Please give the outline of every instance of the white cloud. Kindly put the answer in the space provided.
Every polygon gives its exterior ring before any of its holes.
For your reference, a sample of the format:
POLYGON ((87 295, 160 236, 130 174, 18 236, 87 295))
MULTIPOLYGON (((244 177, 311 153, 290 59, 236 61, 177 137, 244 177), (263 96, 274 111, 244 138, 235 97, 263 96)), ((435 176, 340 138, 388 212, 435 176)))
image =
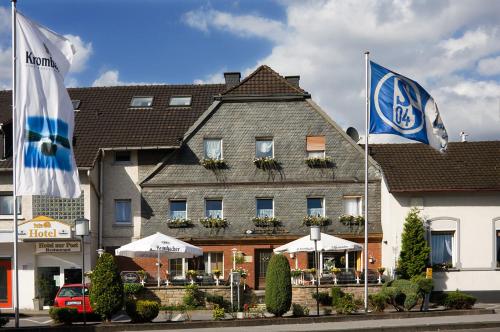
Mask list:
POLYGON ((286 38, 285 28, 283 23, 255 15, 235 15, 211 9, 203 9, 187 12, 183 17, 184 22, 188 25, 201 31, 208 32, 210 28, 215 28, 221 30, 230 32, 242 37, 259 37, 277 41, 286 38))
POLYGON ((213 84, 224 83, 224 74, 227 70, 226 69, 222 69, 222 70, 216 72, 212 74, 207 75, 202 79, 196 79, 194 80, 194 84, 213 84))
POLYGON ((117 70, 109 70, 104 72, 93 82, 92 86, 97 87, 109 86, 132 85, 149 85, 162 84, 162 83, 140 82, 129 82, 121 81, 119 78, 119 71, 117 70))
POLYGON ((11 70, 12 66, 11 65, 12 59, 11 48, 7 48, 3 49, 0 48, 0 90, 7 89, 11 89, 11 70))
POLYGON ((379 63, 418 81, 435 97, 451 139, 457 140, 460 130, 468 131, 472 139, 500 139, 500 119, 498 115, 499 81, 478 77, 471 78, 469 73, 485 74, 485 68, 492 75, 496 70, 491 65, 500 54, 500 38, 498 18, 500 14, 500 1, 488 0, 479 5, 471 1, 356 0, 310 1, 283 1, 286 11, 286 18, 283 23, 258 16, 245 15, 247 22, 265 20, 268 27, 276 27, 277 33, 251 25, 239 24, 239 16, 227 12, 201 11, 193 12, 200 23, 199 28, 186 19, 186 24, 209 33, 213 28, 239 36, 263 38, 274 42, 270 53, 256 62, 255 66, 239 69, 244 73, 252 72, 259 64, 267 64, 283 75, 301 75, 301 86, 312 94, 313 98, 343 127, 354 126, 360 129, 364 128, 364 83, 364 50, 370 50, 372 59, 379 63), (214 20, 222 16, 225 20, 214 20))
POLYGON ((477 70, 481 75, 488 76, 499 75, 500 73, 500 56, 496 56, 498 57, 494 57, 482 59, 478 62, 477 70))
POLYGON ((75 73, 83 71, 86 67, 88 61, 93 52, 92 43, 90 42, 86 43, 78 36, 68 34, 64 36, 75 46, 76 52, 74 57, 73 62, 70 68, 70 72, 75 73))

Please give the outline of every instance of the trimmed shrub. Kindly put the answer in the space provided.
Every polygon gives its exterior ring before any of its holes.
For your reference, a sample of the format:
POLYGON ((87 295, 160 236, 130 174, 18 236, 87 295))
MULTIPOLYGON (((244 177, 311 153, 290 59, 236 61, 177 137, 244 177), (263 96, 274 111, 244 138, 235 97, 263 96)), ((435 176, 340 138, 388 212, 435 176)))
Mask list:
POLYGON ((218 305, 216 303, 212 311, 212 315, 213 319, 217 321, 225 318, 225 312, 224 308, 223 308, 218 305))
POLYGON ((76 308, 62 307, 51 307, 49 311, 49 316, 57 323, 61 323, 67 325, 69 325, 77 319, 78 313, 76 308))
POLYGON ((280 317, 288 311, 291 306, 292 296, 291 273, 288 259, 282 254, 272 255, 266 273, 266 279, 265 300, 267 311, 278 317, 280 317))
POLYGON ((122 281, 113 257, 111 254, 105 253, 104 252, 98 260, 91 276, 92 287, 90 289, 90 298, 92 309, 101 316, 103 320, 110 321, 112 316, 123 308, 123 297, 124 291, 122 281))
POLYGON ((409 212, 405 220, 404 229, 402 235, 402 240, 400 256, 398 262, 398 274, 404 279, 408 279, 414 276, 421 274, 426 268, 430 252, 430 248, 427 244, 425 237, 425 230, 422 218, 420 216, 420 211, 416 208, 412 208, 409 212))
POLYGON ((458 290, 451 292, 447 293, 443 302, 445 307, 448 309, 471 309, 475 303, 477 299, 474 297, 465 293, 464 293, 458 290))
POLYGON ((151 322, 155 318, 159 315, 160 305, 158 302, 149 300, 139 300, 137 301, 127 301, 126 305, 126 309, 127 315, 131 318, 132 322, 137 323, 151 322))
POLYGON ((298 317, 309 316, 309 309, 307 306, 303 306, 299 304, 293 302, 292 307, 293 316, 298 317))
POLYGON ((386 294, 382 292, 377 292, 379 293, 370 294, 368 298, 370 306, 371 307, 373 311, 379 312, 383 312, 385 310, 388 298, 387 294, 386 294))
POLYGON ((341 288, 335 286, 331 288, 331 299, 332 299, 331 304, 334 308, 336 306, 338 302, 345 294, 342 290, 341 288))
POLYGON ((223 298, 223 296, 219 295, 215 295, 207 293, 205 296, 205 301, 212 304, 217 305, 222 308, 226 309, 230 309, 231 307, 231 303, 223 298))
POLYGON ((141 284, 137 283, 126 283, 122 286, 124 286, 124 292, 125 296, 130 297, 134 297, 140 293, 144 288, 145 287, 141 284))
POLYGON ((315 292, 311 294, 312 298, 315 300, 318 298, 319 303, 322 305, 326 306, 330 306, 332 303, 332 298, 328 292, 319 292, 317 297, 315 292))
POLYGON ((201 292, 196 284, 192 284, 185 286, 185 294, 183 297, 183 303, 186 307, 190 308, 194 308, 205 305, 204 304, 204 294, 201 292))
POLYGON ((387 296, 387 301, 398 311, 410 311, 417 303, 420 296, 420 290, 418 285, 414 283, 409 280, 402 279, 398 279, 390 282, 384 285, 381 292, 387 296))
POLYGON ((341 298, 339 298, 335 307, 337 314, 351 314, 355 312, 356 312, 357 308, 358 308, 355 300, 353 295, 349 293, 344 294, 341 298))

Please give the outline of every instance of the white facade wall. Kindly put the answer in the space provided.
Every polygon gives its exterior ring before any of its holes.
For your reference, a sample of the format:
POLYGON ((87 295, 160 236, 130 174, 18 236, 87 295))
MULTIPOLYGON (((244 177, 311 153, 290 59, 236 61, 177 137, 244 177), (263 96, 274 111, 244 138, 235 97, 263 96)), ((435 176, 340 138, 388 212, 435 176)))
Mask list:
POLYGON ((434 231, 454 231, 453 256, 454 269, 447 272, 434 273, 435 289, 449 291, 458 289, 467 291, 479 291, 500 290, 500 270, 496 270, 496 246, 495 229, 500 230, 500 192, 447 192, 403 194, 390 194, 384 179, 381 191, 381 211, 383 235, 382 252, 382 265, 387 267, 389 274, 394 270, 396 260, 399 256, 403 226, 405 218, 410 208, 415 206, 421 209, 423 217, 434 231))

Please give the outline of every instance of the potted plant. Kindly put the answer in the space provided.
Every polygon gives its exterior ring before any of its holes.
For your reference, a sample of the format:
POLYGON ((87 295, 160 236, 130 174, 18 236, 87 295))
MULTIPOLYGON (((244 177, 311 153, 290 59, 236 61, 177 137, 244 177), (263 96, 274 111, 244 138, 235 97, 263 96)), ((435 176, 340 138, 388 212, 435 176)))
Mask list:
POLYGON ((334 283, 336 286, 337 282, 337 273, 338 275, 341 271, 341 269, 337 267, 332 267, 330 270, 331 274, 332 273, 334 277, 334 283))
POLYGON ((333 164, 333 159, 330 157, 311 157, 305 159, 305 163, 311 168, 327 168, 332 166, 333 164))
POLYGON ((227 166, 226 162, 222 159, 206 158, 201 160, 200 164, 207 169, 214 170, 226 168, 227 166))
POLYGON ((194 279, 195 280, 198 274, 196 270, 189 270, 187 271, 186 272, 186 276, 190 281, 191 285, 195 284, 194 283, 194 279))
POLYGON ((353 223, 354 219, 354 216, 348 214, 344 214, 340 216, 339 217, 339 222, 340 222, 344 225, 349 225, 349 226, 353 223))
POLYGON ((137 274, 140 280, 141 285, 143 285, 144 286, 146 282, 147 276, 147 272, 143 270, 139 270, 138 272, 137 270, 137 274))
POLYGON ((239 267, 235 270, 240 274, 240 277, 242 281, 243 286, 243 290, 247 289, 246 288, 246 280, 248 276, 248 271, 245 269, 241 267, 239 267))
POLYGON ((279 169, 279 164, 275 158, 271 157, 262 157, 258 158, 255 158, 253 162, 256 167, 263 170, 274 170, 279 169))
POLYGON ((302 225, 305 226, 309 227, 312 226, 325 226, 329 224, 329 218, 325 216, 319 216, 321 215, 314 216, 308 215, 303 218, 303 222, 302 225))
POLYGON ((281 222, 280 221, 278 218, 265 216, 266 217, 254 217, 252 220, 255 226, 258 227, 274 227, 279 226, 281 222))
POLYGON ((171 219, 167 219, 167 224, 169 228, 184 228, 191 227, 193 224, 191 220, 186 218, 169 218, 171 219))
POLYGON ((214 217, 205 217, 207 218, 202 218, 201 217, 200 222, 204 227, 209 228, 225 228, 230 225, 226 218, 214 217))
POLYGON ((220 277, 222 273, 223 272, 219 269, 217 268, 213 270, 212 273, 215 278, 216 284, 216 286, 219 286, 220 277))
POLYGON ((382 282, 382 276, 386 269, 384 268, 386 267, 379 267, 378 269, 377 267, 378 277, 378 283, 381 284, 382 282))
POLYGON ((302 276, 303 271, 300 269, 291 269, 291 271, 292 283, 296 285, 300 284, 300 280, 302 276))
POLYGON ((361 271, 360 270, 356 270, 355 272, 356 282, 358 285, 360 282, 361 271))
POLYGON ((245 255, 240 251, 235 254, 235 263, 238 264, 243 264, 245 261, 245 255))

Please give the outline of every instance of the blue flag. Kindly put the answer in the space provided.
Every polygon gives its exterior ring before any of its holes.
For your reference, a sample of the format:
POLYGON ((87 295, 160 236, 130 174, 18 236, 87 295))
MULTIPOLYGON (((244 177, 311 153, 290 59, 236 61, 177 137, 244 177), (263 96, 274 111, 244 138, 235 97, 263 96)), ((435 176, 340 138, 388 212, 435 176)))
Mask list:
POLYGON ((391 134, 400 136, 407 139, 427 144, 440 151, 445 151, 447 147, 448 136, 434 99, 416 82, 370 61, 371 78, 370 91, 370 134, 391 134))

